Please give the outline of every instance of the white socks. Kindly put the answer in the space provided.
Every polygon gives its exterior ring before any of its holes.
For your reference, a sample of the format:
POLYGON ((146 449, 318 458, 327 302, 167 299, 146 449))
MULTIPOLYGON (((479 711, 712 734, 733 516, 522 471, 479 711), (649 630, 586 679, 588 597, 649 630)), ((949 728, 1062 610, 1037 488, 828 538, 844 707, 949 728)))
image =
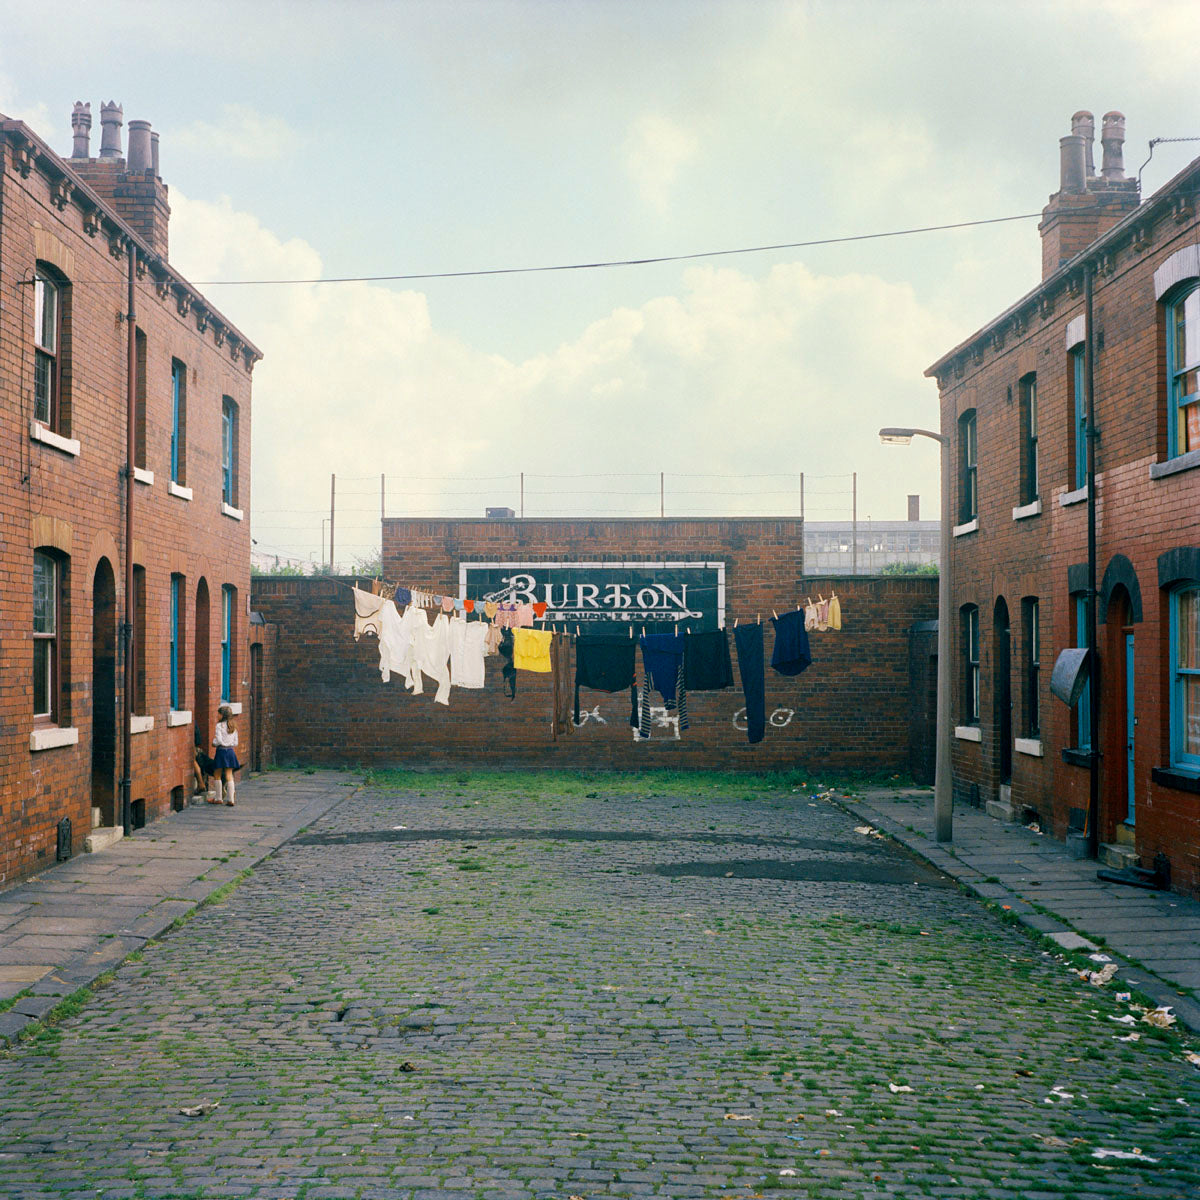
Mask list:
POLYGON ((212 780, 216 803, 219 804, 223 803, 223 784, 220 777, 214 776, 212 780))
POLYGON ((234 806, 236 799, 236 782, 231 778, 226 787, 226 804, 230 806, 234 806))

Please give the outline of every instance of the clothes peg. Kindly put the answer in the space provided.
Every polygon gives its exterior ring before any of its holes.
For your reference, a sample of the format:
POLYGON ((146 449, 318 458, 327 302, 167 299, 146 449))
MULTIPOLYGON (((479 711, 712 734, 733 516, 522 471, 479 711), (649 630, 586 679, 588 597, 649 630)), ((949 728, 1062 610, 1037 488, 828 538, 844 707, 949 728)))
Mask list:
POLYGON ((738 628, 738 624, 739 618, 735 617, 734 625, 734 629, 738 628))
POLYGON ((756 624, 761 624, 761 613, 757 614, 756 615, 756 624))
POLYGON ((778 621, 778 615, 777 613, 773 608, 772 612, 773 618, 778 621))

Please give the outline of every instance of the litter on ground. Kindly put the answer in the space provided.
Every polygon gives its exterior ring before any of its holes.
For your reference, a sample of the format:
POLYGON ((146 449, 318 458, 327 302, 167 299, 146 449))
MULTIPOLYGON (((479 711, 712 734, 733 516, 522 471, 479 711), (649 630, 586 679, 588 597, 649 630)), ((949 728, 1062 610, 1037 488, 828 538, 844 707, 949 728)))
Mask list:
POLYGON ((888 1088, 893 1094, 904 1093, 911 1093, 914 1089, 908 1085, 897 1085, 894 1083, 889 1083, 888 1088))
POLYGON ((1127 1161, 1131 1160, 1155 1163, 1159 1160, 1144 1154, 1140 1149, 1136 1147, 1129 1151, 1100 1147, 1096 1147, 1092 1153, 1092 1157, 1098 1159, 1115 1159, 1127 1161))
POLYGON ((1193 1065, 1200 1068, 1200 1055, 1194 1052, 1188 1051, 1184 1053, 1185 1059, 1193 1065))
POLYGON ((1175 1024, 1177 1018, 1171 1011, 1171 1006, 1161 1006, 1142 1015, 1142 1021, 1158 1028, 1169 1028, 1175 1024))
POLYGON ((752 1115, 734 1113, 732 1112, 727 1112, 723 1115, 725 1120, 734 1121, 748 1121, 754 1119, 752 1115))
POLYGON ((1110 1016, 1109 1019, 1117 1023, 1125 1025, 1132 1025, 1136 1024, 1136 1018, 1129 1014, 1125 1014, 1120 1017, 1114 1017, 1110 1016))
POLYGON ((203 1101, 196 1105, 182 1107, 178 1110, 182 1115, 193 1118, 205 1115, 219 1107, 219 1101, 203 1101))
POLYGON ((1119 1036, 1115 1039, 1122 1042, 1135 1042, 1140 1040, 1141 1034, 1134 1032, 1132 1032, 1124 1036, 1119 1036))

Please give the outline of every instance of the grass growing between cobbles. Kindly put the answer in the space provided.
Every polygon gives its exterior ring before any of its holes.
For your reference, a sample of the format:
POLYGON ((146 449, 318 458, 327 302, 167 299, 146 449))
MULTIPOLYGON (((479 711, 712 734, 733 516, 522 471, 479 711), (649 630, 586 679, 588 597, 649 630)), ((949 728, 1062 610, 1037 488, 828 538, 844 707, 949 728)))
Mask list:
POLYGON ((922 868, 906 883, 838 882, 837 864, 901 862, 902 850, 853 833, 853 820, 796 783, 714 777, 702 788, 652 775, 629 777, 402 775, 368 787, 311 827, 312 836, 399 831, 410 840, 297 841, 263 863, 217 906, 207 905, 58 1025, 53 1057, 19 1046, 0 1065, 0 1168, 12 1195, 335 1197, 473 1200, 586 1197, 937 1196, 1001 1200, 1067 1195, 1177 1199, 1200 1189, 1200 1072, 1182 1059, 1183 1036, 1142 1026, 1136 1043, 1115 1020, 1126 1007, 1072 975, 1067 959, 922 868), (654 874, 695 857, 819 861, 833 868, 822 880, 654 874), (203 1101, 219 1104, 199 1118, 178 1111, 203 1101), (636 834, 631 840, 586 841, 585 834, 636 834), (1140 1155, 1133 1159, 1095 1159, 1097 1149, 1140 1155))

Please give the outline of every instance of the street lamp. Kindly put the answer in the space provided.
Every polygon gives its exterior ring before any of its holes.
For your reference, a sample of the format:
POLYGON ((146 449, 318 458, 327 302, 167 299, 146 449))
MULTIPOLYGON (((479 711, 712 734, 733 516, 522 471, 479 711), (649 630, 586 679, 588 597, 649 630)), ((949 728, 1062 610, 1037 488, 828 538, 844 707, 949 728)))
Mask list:
POLYGON ((949 439, 939 433, 923 429, 890 427, 879 430, 880 440, 886 444, 908 445, 914 436, 928 437, 939 443, 941 459, 941 520, 940 543, 937 698, 934 814, 935 836, 937 843, 951 842, 953 830, 953 802, 951 758, 950 636, 951 572, 950 550, 951 534, 951 491, 949 439))

